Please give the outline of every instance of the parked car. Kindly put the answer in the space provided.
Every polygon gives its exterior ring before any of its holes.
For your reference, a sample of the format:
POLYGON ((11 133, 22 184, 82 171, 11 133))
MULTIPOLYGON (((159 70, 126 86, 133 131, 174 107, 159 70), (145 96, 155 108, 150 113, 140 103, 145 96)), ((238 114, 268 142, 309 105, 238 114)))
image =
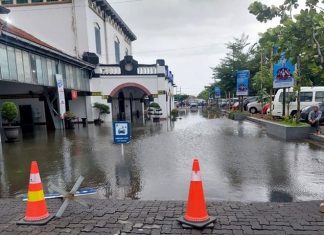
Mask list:
MULTIPOLYGON (((300 108, 302 109, 308 106, 312 106, 317 105, 320 103, 324 102, 324 86, 320 87, 301 87, 300 98, 300 108)), ((274 100, 273 104, 272 115, 275 117, 280 117, 282 116, 283 106, 282 104, 283 100, 283 89, 279 89, 276 94, 274 100)), ((295 100, 289 103, 289 114, 290 116, 294 116, 297 112, 297 99, 295 99, 295 100)), ((286 96, 287 98, 293 92, 293 88, 288 89, 290 90, 287 89, 286 96)), ((285 108, 287 114, 288 110, 288 103, 285 108)))
POLYGON ((247 106, 249 103, 257 101, 258 96, 257 98, 257 96, 252 96, 254 97, 248 97, 243 100, 243 107, 246 112, 247 110, 247 106))
POLYGON ((270 103, 266 103, 263 107, 262 110, 262 114, 267 114, 269 109, 270 109, 270 103))
POLYGON ((190 111, 193 112, 197 112, 198 110, 198 104, 196 103, 191 103, 190 106, 190 111))
MULTIPOLYGON (((261 113, 262 111, 262 107, 263 109, 261 102, 259 101, 254 101, 256 102, 251 102, 247 105, 247 109, 250 113, 254 114, 257 113, 261 113)), ((265 97, 264 99, 263 97, 263 104, 267 104, 265 103, 269 102, 269 97, 265 97)))
MULTIPOLYGON (((305 107, 301 110, 300 121, 308 122, 308 117, 310 112, 313 110, 314 106, 307 106, 305 107)), ((319 108, 322 113, 320 120, 320 123, 324 123, 324 103, 320 103, 322 104, 319 104, 319 108)))

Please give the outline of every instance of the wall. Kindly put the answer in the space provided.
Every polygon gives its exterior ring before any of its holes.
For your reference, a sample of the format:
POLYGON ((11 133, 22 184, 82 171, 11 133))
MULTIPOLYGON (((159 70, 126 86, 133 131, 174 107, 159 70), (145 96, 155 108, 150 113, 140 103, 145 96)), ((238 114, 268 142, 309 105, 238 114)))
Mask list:
POLYGON ((117 64, 116 58, 115 55, 115 46, 114 44, 116 37, 119 39, 120 43, 120 59, 122 60, 124 57, 126 48, 128 49, 129 55, 132 55, 132 48, 131 43, 129 43, 125 40, 125 36, 120 32, 116 30, 116 29, 110 21, 107 21, 106 25, 107 29, 108 52, 109 57, 108 62, 110 64, 117 64))
MULTIPOLYGON (((10 101, 14 102, 16 105, 19 113, 19 109, 19 105, 31 105, 32 107, 33 116, 34 120, 34 123, 45 123, 46 121, 45 113, 44 102, 39 100, 38 98, 26 98, 24 99, 4 99, 0 100, 0 106, 1 106, 3 102, 10 101)), ((20 119, 20 113, 16 119, 19 123, 20 119)))
POLYGON ((74 38, 72 28, 72 19, 71 14, 72 8, 72 4, 68 3, 63 4, 44 5, 32 6, 28 6, 10 7, 11 12, 8 16, 4 15, 0 15, 4 19, 9 18, 14 26, 20 28, 52 46, 57 48, 71 55, 75 55, 73 50, 74 46, 74 38))
MULTIPOLYGON (((86 22, 82 28, 86 28, 86 34, 88 39, 88 43, 87 47, 88 51, 95 53, 96 53, 95 29, 95 25, 98 24, 100 28, 101 48, 101 55, 97 54, 99 58, 99 62, 103 64, 107 64, 107 59, 106 46, 104 32, 105 28, 104 24, 105 24, 103 19, 99 16, 90 8, 88 6, 85 8, 86 16, 86 22)), ((82 27, 82 25, 78 25, 78 29, 82 27)))
POLYGON ((86 104, 85 97, 79 97, 75 100, 69 100, 69 105, 70 111, 74 113, 79 119, 80 122, 81 120, 81 118, 87 118, 86 108, 86 104))

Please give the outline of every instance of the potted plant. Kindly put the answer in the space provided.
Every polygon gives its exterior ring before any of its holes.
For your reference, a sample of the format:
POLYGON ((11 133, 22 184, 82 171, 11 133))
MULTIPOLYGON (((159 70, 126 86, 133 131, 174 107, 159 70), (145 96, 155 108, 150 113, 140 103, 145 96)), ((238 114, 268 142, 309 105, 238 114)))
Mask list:
POLYGON ((68 129, 74 129, 74 125, 73 121, 76 117, 76 115, 72 112, 71 111, 67 111, 64 115, 65 124, 65 128, 68 129))
POLYGON ((94 120, 94 124, 97 125, 101 125, 99 124, 103 123, 103 120, 101 118, 101 117, 106 115, 110 113, 110 109, 108 105, 101 103, 96 102, 93 107, 97 109, 98 111, 98 118, 94 120))
POLYGON ((178 109, 174 108, 176 109, 172 109, 171 112, 171 119, 172 121, 176 121, 176 119, 179 115, 179 113, 178 109))
POLYGON ((18 110, 14 102, 4 102, 2 105, 1 109, 1 113, 2 119, 6 121, 8 124, 8 126, 3 127, 4 131, 6 137, 8 142, 12 142, 16 140, 18 138, 19 132, 19 126, 12 126, 13 121, 15 120, 18 114, 18 110))
POLYGON ((162 109, 161 109, 159 104, 155 102, 153 102, 149 104, 148 115, 152 116, 153 118, 153 122, 159 122, 160 120, 160 115, 162 115, 162 109))

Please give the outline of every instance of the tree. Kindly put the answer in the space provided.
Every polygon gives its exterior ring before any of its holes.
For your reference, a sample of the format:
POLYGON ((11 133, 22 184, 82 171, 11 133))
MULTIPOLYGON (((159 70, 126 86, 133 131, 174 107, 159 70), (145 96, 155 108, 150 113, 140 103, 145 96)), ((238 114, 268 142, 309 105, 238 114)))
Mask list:
POLYGON ((258 62, 260 57, 255 44, 251 45, 248 41, 248 35, 242 34, 240 38, 234 38, 234 41, 230 42, 226 44, 227 51, 225 58, 221 59, 220 64, 213 68, 212 67, 213 73, 213 77, 215 80, 218 79, 221 81, 218 84, 222 90, 227 94, 228 93, 234 94, 236 87, 236 71, 238 70, 249 69, 252 77, 258 70, 258 62))
POLYGON ((183 94, 177 94, 174 96, 175 100, 176 101, 181 102, 187 99, 188 97, 189 99, 189 95, 183 94))
POLYGON ((206 102, 209 98, 209 94, 210 94, 208 89, 205 88, 205 89, 198 94, 197 98, 202 99, 204 99, 206 102))
MULTIPOLYGON (((297 122, 299 117, 300 97, 300 85, 309 84, 309 80, 314 85, 324 85, 324 50, 324 13, 322 8, 318 5, 320 0, 306 0, 306 8, 300 10, 299 14, 292 16, 292 10, 299 8, 298 0, 285 0, 280 6, 268 6, 256 1, 249 6, 249 11, 256 16, 257 20, 261 22, 265 22, 279 16, 281 20, 281 24, 261 35, 260 44, 266 47, 277 47, 279 50, 278 57, 281 52, 285 52, 286 58, 290 58, 293 63, 297 63, 297 82, 294 88, 297 92, 297 104, 298 102, 297 122)), ((273 60, 277 59, 275 56, 273 60)), ((320 2, 324 3, 324 0, 320 2)))

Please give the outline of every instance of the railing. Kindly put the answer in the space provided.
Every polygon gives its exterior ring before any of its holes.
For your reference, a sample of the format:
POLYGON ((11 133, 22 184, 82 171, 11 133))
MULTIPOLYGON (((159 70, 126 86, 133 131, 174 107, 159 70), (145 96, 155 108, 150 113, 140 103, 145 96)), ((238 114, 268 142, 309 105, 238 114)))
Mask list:
POLYGON ((152 74, 157 74, 157 68, 154 66, 155 67, 151 66, 142 66, 137 68, 137 72, 139 75, 152 74))
POLYGON ((121 75, 121 70, 119 66, 118 65, 114 66, 110 66, 112 65, 108 66, 100 66, 100 74, 103 75, 121 75))
MULTIPOLYGON (((122 75, 120 66, 118 65, 101 65, 99 68, 99 74, 104 75, 122 75)), ((157 70, 156 66, 152 65, 139 65, 139 66, 137 69, 137 74, 140 75, 148 75, 157 74, 157 70)))

